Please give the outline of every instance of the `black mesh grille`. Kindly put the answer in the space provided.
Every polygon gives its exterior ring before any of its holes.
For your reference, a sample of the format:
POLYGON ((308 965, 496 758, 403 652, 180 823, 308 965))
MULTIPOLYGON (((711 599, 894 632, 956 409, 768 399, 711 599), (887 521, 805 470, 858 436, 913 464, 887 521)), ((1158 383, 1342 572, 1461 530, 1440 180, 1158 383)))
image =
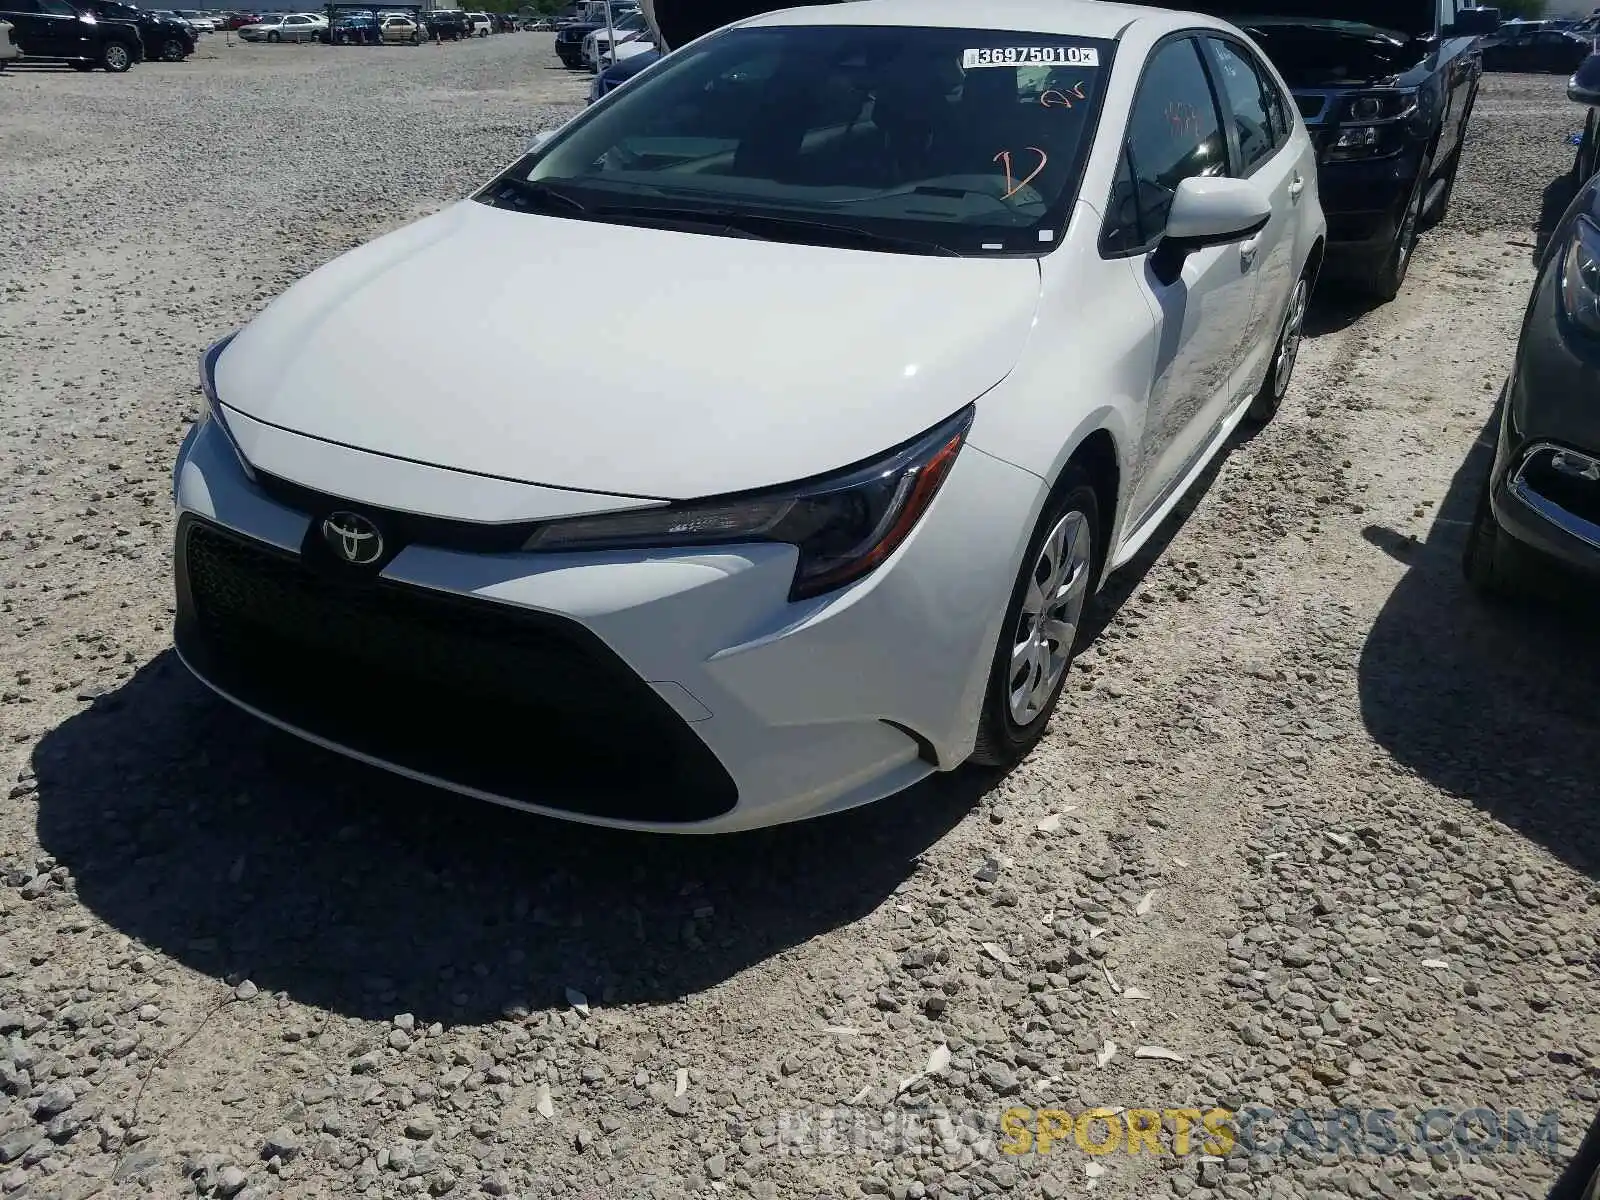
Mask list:
POLYGON ((586 629, 562 618, 428 591, 356 574, 310 569, 299 559, 186 517, 178 535, 178 644, 197 671, 246 704, 340 745, 413 770, 509 798, 589 815, 664 822, 704 820, 732 809, 737 795, 732 779, 704 744, 653 690, 586 629))

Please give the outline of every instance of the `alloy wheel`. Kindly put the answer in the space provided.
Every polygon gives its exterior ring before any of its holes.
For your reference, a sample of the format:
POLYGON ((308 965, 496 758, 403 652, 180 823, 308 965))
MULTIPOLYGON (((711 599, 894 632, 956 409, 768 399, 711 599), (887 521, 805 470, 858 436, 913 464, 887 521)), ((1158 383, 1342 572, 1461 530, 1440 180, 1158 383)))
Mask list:
POLYGON ((1019 727, 1028 725, 1046 709, 1068 665, 1087 598, 1093 559, 1093 549, 1089 523, 1084 513, 1074 510, 1065 513, 1045 538, 1032 569, 1013 636, 1008 684, 1008 705, 1011 718, 1019 727))
POLYGON ((104 53, 104 63, 108 69, 119 72, 125 69, 129 64, 129 58, 127 49, 116 42, 106 46, 104 53))
POLYGON ((1281 398, 1287 391, 1296 362, 1303 335, 1303 324, 1306 311, 1309 290, 1307 281, 1303 276, 1296 284, 1286 316, 1274 365, 1274 394, 1281 398))

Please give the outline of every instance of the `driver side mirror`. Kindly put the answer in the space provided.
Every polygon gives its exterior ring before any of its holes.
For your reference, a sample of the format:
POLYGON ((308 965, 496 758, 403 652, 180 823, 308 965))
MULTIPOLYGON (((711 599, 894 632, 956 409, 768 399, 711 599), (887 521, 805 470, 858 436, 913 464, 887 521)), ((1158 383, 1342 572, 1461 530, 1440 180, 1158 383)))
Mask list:
POLYGON ((1152 259, 1152 265, 1163 282, 1175 281, 1187 256, 1204 247, 1244 241, 1265 227, 1271 216, 1271 200, 1256 184, 1246 179, 1193 176, 1180 181, 1168 214, 1165 233, 1152 259))

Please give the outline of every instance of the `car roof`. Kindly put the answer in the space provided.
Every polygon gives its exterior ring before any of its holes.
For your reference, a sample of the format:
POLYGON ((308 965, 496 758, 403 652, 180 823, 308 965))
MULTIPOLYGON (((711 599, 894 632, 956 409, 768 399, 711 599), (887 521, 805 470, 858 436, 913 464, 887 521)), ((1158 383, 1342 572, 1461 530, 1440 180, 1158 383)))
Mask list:
POLYGON ((972 28, 1115 39, 1136 23, 1159 33, 1163 28, 1225 27, 1225 23, 1205 15, 1093 0, 989 0, 977 7, 968 0, 849 0, 843 3, 816 5, 770 12, 737 23, 743 27, 843 24, 972 28))

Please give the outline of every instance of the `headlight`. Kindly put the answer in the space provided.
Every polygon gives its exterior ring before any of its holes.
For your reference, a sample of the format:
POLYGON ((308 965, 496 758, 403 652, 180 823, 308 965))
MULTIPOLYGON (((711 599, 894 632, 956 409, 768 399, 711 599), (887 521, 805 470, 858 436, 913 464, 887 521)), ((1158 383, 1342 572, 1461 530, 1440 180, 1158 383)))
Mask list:
POLYGON ((215 365, 221 354, 237 335, 237 330, 207 348, 200 357, 200 381, 206 405, 201 416, 201 421, 214 420, 228 442, 247 478, 254 481, 255 474, 224 419, 216 390, 214 377, 215 365))
POLYGON ((1343 120, 1365 123, 1404 119, 1418 106, 1418 92, 1414 89, 1395 89, 1372 94, 1359 96, 1347 101, 1341 116, 1343 120))
POLYGON ((1590 334, 1600 335, 1600 229, 1586 217, 1579 217, 1561 260, 1560 290, 1561 304, 1566 317, 1590 334))
POLYGON ((750 542, 780 542, 794 545, 800 551, 789 599, 798 600, 832 590, 869 574, 900 546, 926 511, 950 472, 976 412, 969 406, 933 429, 873 461, 826 477, 765 491, 639 511, 555 521, 541 527, 526 542, 525 549, 539 551, 634 549, 750 542))

